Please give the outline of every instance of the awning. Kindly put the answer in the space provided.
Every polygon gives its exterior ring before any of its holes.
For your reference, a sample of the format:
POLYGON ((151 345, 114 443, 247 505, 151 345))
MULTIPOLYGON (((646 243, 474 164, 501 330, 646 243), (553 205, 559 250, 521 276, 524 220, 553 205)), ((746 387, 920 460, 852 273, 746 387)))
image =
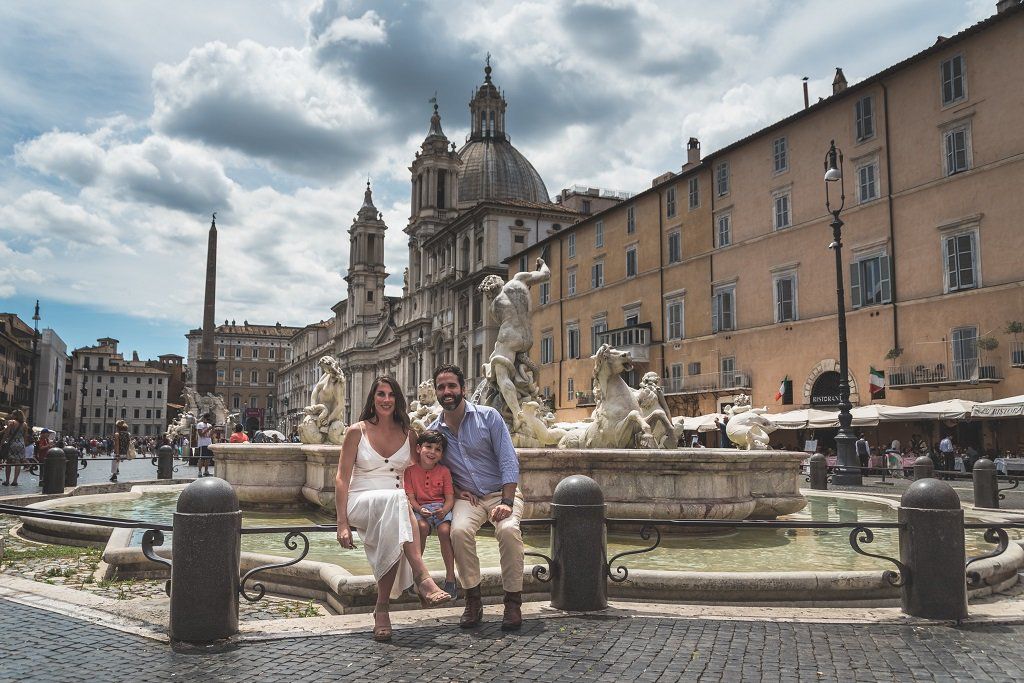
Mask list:
POLYGON ((898 409, 897 413, 887 419, 907 420, 950 419, 962 419, 971 415, 973 408, 978 402, 962 399, 951 399, 943 401, 913 406, 898 409))
POLYGON ((1011 417, 1024 415, 1024 395, 1020 395, 976 404, 971 408, 971 417, 1011 417))
POLYGON ((685 431, 712 432, 717 430, 717 426, 714 419, 722 420, 725 416, 721 413, 714 413, 695 417, 681 417, 683 425, 685 431))

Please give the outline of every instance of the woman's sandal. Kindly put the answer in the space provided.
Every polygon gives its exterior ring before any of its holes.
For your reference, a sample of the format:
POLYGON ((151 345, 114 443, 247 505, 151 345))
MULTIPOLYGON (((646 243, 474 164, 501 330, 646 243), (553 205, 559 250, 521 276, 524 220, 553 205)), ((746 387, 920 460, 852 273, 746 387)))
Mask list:
MULTIPOLYGON (((372 633, 374 641, 379 642, 389 642, 392 638, 392 628, 390 623, 386 626, 379 626, 375 624, 372 633)), ((378 614, 383 614, 388 615, 388 612, 379 612, 375 609, 373 613, 374 614, 375 622, 378 614)))
POLYGON ((439 588, 428 595, 424 595, 420 589, 420 585, 431 578, 430 573, 426 573, 414 578, 415 585, 422 607, 436 607, 445 603, 449 602, 454 598, 450 594, 439 588))

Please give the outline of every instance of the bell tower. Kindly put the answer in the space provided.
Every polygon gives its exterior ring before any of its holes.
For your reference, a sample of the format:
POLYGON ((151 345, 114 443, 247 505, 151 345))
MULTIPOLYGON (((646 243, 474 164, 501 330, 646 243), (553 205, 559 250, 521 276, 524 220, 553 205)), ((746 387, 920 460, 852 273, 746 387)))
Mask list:
POLYGON ((478 89, 469 104, 471 116, 471 140, 493 139, 503 141, 507 139, 505 131, 505 114, 507 106, 506 100, 498 89, 493 83, 491 77, 490 55, 488 54, 485 69, 485 81, 478 89))
POLYGON ((383 309, 384 301, 384 287, 387 276, 384 263, 384 240, 387 227, 372 200, 372 190, 368 179, 363 203, 349 229, 350 241, 350 254, 348 271, 344 278, 348 286, 347 322, 353 324, 377 318, 383 309))

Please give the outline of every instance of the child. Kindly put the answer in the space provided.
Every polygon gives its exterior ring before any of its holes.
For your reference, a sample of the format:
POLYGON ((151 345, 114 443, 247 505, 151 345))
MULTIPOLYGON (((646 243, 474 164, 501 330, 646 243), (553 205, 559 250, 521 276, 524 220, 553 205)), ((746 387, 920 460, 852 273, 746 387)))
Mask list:
POLYGON ((234 432, 229 438, 229 443, 245 443, 249 441, 248 435, 244 432, 241 424, 236 424, 234 427, 234 432))
POLYGON ((454 565, 454 553, 450 536, 450 532, 454 502, 454 490, 450 471, 440 463, 446 447, 446 440, 443 434, 434 430, 425 430, 418 438, 416 447, 419 463, 414 463, 405 470, 404 486, 411 506, 416 515, 419 528, 422 553, 432 528, 437 530, 440 549, 446 570, 446 575, 443 590, 455 598, 456 588, 454 565))

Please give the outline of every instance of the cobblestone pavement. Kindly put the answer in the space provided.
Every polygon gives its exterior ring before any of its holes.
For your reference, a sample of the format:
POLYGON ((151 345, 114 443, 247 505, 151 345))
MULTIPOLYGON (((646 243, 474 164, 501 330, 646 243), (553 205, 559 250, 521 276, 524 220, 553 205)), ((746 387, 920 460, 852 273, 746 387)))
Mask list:
POLYGON ((756 622, 635 617, 565 617, 528 619, 520 633, 504 634, 494 620, 468 633, 448 624, 397 629, 392 644, 377 644, 366 634, 317 636, 245 643, 223 654, 177 654, 167 645, 65 616, 0 599, 0 624, 6 649, 0 669, 0 682, 78 681, 91 677, 106 681, 298 681, 334 679, 389 681, 874 681, 1019 681, 1019 663, 1024 655, 1024 626, 981 624, 966 627, 756 622))

